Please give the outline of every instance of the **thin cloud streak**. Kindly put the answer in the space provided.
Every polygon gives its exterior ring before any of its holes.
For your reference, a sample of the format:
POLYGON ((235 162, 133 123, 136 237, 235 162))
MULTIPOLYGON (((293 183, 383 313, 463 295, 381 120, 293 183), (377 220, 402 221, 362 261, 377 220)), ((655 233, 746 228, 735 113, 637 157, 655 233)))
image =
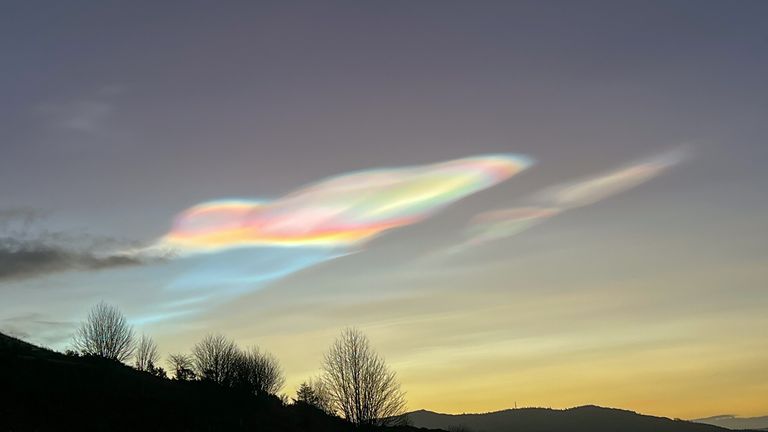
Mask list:
POLYGON ((678 148, 603 174, 549 188, 535 195, 531 205, 493 210, 478 214, 473 218, 465 229, 465 241, 449 247, 431 256, 432 258, 448 257, 487 243, 516 235, 551 218, 572 209, 588 206, 638 186, 662 174, 688 158, 690 151, 684 148, 678 148))
POLYGON ((73 100, 65 103, 47 103, 40 106, 39 111, 46 116, 52 127, 83 133, 94 133, 100 131, 103 127, 105 122, 113 115, 115 108, 113 104, 104 100, 96 99, 73 100))

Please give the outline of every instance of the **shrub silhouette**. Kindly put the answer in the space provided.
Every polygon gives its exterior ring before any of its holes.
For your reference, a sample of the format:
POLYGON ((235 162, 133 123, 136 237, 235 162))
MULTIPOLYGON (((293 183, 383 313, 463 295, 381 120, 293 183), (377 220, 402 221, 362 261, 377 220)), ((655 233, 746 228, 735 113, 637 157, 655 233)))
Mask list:
POLYGON ((253 394, 265 394, 276 395, 284 384, 285 380, 282 370, 276 357, 269 353, 263 352, 257 347, 252 347, 251 350, 238 352, 235 364, 235 374, 233 386, 241 388, 253 394))
POLYGON ((302 383, 297 391, 296 399, 294 399, 295 403, 310 405, 328 414, 333 414, 334 412, 330 392, 322 379, 311 379, 302 383))
MULTIPOLYGON (((276 395, 282 387, 285 380, 282 370, 276 357, 269 353, 261 351, 258 347, 253 347, 246 351, 242 351, 235 342, 219 334, 210 334, 205 337, 192 348, 191 365, 195 375, 198 379, 215 383, 227 387, 235 388, 256 395, 276 395)), ((193 376, 188 371, 190 365, 187 357, 172 357, 177 379, 189 379, 193 376)))

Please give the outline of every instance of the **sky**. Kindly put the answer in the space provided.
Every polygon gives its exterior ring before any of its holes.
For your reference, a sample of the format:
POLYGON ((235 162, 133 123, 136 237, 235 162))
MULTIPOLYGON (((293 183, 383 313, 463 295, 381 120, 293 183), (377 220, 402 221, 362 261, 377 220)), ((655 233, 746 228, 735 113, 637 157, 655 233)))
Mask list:
POLYGON ((323 353, 344 327, 360 327, 399 376, 410 408, 454 413, 491 411, 516 406, 566 407, 595 404, 684 419, 723 414, 751 416, 768 414, 768 290, 768 125, 768 3, 761 1, 403 1, 147 2, 141 1, 4 1, 0 25, 0 330, 55 349, 67 349, 75 327, 101 299, 119 307, 138 330, 153 335, 163 353, 186 352, 207 333, 220 332, 244 345, 258 345, 279 357, 287 376, 286 394, 318 372, 323 353))

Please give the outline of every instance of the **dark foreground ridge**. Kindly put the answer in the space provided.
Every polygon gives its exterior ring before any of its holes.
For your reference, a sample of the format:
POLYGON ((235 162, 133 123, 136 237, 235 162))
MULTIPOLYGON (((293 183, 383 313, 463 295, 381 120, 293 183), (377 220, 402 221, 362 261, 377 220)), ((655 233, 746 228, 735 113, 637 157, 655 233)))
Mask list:
MULTIPOLYGON (((193 431, 336 432, 357 431, 348 422, 306 405, 284 404, 274 396, 259 397, 203 382, 190 382, 162 379, 119 363, 95 358, 72 357, 33 345, 0 333, 0 389, 3 401, 0 405, 0 431, 193 431)), ((382 432, 419 432, 417 428, 405 427, 373 429, 382 432)))
MULTIPOLYGON (((0 333, 0 389, 3 401, 0 405, 0 431, 203 431, 360 432, 347 422, 306 405, 284 404, 274 396, 259 397, 200 381, 178 381, 163 379, 116 362, 95 358, 73 357, 33 345, 0 333)), ((430 431, 495 432, 721 432, 729 430, 716 426, 642 415, 629 411, 590 406, 563 410, 527 408, 480 414, 448 415, 421 410, 408 414, 412 427, 377 428, 377 432, 422 432, 430 431)))
POLYGON ((562 410, 543 408, 521 408, 481 414, 473 414, 451 415, 422 410, 413 412, 408 414, 412 424, 419 427, 438 428, 449 430, 476 432, 507 432, 511 431, 544 432, 659 432, 721 432, 730 430, 716 426, 666 418, 643 415, 631 411, 593 406, 583 406, 562 410))

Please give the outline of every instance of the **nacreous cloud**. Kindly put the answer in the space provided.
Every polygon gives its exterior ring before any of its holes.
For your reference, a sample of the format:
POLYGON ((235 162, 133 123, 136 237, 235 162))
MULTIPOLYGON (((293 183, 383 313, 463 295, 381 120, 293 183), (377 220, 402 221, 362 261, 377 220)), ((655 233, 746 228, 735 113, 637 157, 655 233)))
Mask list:
POLYGON ((421 166, 364 171, 333 177, 305 187, 273 201, 225 200, 206 202, 185 210, 177 216, 171 230, 149 247, 130 253, 131 257, 151 257, 159 253, 165 256, 169 253, 175 257, 169 265, 178 270, 177 276, 156 299, 156 310, 141 320, 150 321, 206 310, 216 302, 224 302, 257 289, 269 283, 312 266, 355 252, 360 245, 386 231, 422 221, 456 201, 506 180, 531 165, 533 161, 527 157, 511 155, 486 155, 421 166))
POLYGON ((559 186, 549 190, 542 194, 541 199, 564 210, 589 205, 639 185, 661 174, 684 160, 686 156, 685 150, 674 150, 599 176, 559 186))
POLYGON ((685 159, 687 152, 683 150, 673 150, 598 176, 550 188, 535 196, 533 205, 496 210, 482 213, 473 218, 466 231, 467 238, 464 242, 443 252, 449 254, 458 252, 472 246, 514 235, 567 210, 592 204, 641 184, 659 175, 678 164, 685 159))
POLYGON ((268 246, 293 246, 345 248, 362 243, 388 230, 422 221, 448 205, 472 194, 501 182, 530 166, 533 161, 527 157, 511 155, 486 155, 421 166, 363 171, 331 178, 303 188, 276 200, 267 202, 244 200, 211 201, 197 205, 181 213, 175 220, 172 230, 152 246, 148 250, 172 250, 182 254, 208 253, 239 247, 268 246))

